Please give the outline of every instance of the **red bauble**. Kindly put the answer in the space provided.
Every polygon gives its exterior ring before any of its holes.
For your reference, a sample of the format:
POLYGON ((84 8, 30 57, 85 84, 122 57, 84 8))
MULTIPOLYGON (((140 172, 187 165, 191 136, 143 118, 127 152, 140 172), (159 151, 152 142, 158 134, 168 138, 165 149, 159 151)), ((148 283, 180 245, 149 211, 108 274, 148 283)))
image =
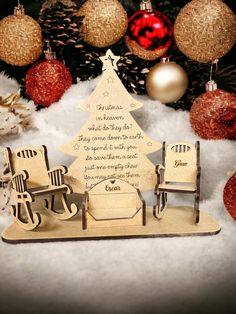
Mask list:
POLYGON ((27 73, 26 78, 26 90, 28 94, 34 102, 38 104, 43 106, 48 107, 53 103, 58 101, 62 96, 67 89, 72 85, 72 77, 69 70, 67 68, 63 63, 57 60, 44 60, 35 65, 31 67, 27 73))
POLYGON ((205 139, 236 139, 236 96, 223 90, 217 89, 216 90, 207 92, 196 98, 191 108, 190 115, 190 122, 191 126, 196 133, 201 137, 205 139))
POLYGON ((223 196, 224 203, 226 208, 232 217, 236 220, 236 173, 234 173, 234 174, 228 181, 225 186, 223 196))
POLYGON ((142 10, 136 13, 129 19, 129 23, 127 33, 125 37, 125 41, 127 46, 132 53, 143 59, 148 60, 154 60, 163 56, 167 51, 170 47, 172 42, 173 36, 173 27, 169 19, 162 13, 155 10, 150 11, 142 10))

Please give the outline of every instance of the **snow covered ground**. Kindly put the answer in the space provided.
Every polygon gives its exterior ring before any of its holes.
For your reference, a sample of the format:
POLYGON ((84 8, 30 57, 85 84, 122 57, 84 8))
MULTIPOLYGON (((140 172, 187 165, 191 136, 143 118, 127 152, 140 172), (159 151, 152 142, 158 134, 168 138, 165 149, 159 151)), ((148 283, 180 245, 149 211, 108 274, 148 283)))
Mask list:
MULTIPOLYGON (((236 223, 229 215, 223 205, 222 194, 228 171, 233 169, 236 163, 236 143, 232 141, 207 141, 201 139, 202 199, 200 207, 210 213, 222 225, 222 230, 217 236, 174 238, 154 238, 146 239, 64 242, 11 245, 0 242, 0 313, 105 313, 216 313, 236 313, 236 223)), ((89 82, 80 82, 69 89, 60 101, 48 108, 34 114, 35 129, 23 134, 19 137, 0 141, 0 145, 15 148, 23 145, 47 145, 51 166, 62 164, 69 165, 74 159, 59 151, 60 145, 68 142, 79 130, 90 114, 79 109, 78 104, 92 92, 100 78, 89 82)), ((187 112, 175 111, 144 96, 133 96, 143 103, 143 107, 134 113, 135 118, 145 132, 154 139, 171 143, 178 141, 195 142, 198 138, 190 128, 187 112)), ((4 96, 17 90, 17 83, 0 75, 0 95, 4 96)), ((3 214, 0 218, 0 233, 10 223, 11 217, 3 214)), ((171 198, 172 203, 189 202, 191 198, 179 196, 171 198)), ((151 193, 144 193, 148 204, 152 204, 153 198, 151 193)), ((160 161, 160 153, 150 156, 155 163, 160 161)))

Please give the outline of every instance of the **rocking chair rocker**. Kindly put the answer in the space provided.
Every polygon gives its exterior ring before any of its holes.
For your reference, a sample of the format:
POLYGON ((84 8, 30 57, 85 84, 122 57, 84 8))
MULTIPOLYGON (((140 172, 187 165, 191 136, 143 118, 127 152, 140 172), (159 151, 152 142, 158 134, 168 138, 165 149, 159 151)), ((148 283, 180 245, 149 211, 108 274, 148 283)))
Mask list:
POLYGON ((157 180, 157 184, 155 188, 155 194, 157 197, 157 204, 153 208, 153 213, 156 218, 160 219, 162 218, 167 207, 167 192, 178 193, 189 193, 195 195, 194 202, 195 223, 198 223, 200 218, 199 204, 200 194, 200 176, 201 172, 200 163, 200 144, 198 140, 195 145, 184 143, 178 143, 166 146, 165 142, 163 143, 162 160, 162 165, 156 165, 157 180))
POLYGON ((66 220, 74 216, 78 211, 77 206, 74 204, 69 205, 67 199, 66 194, 71 194, 72 190, 68 185, 64 184, 64 175, 67 171, 67 168, 63 166, 56 167, 49 170, 48 164, 47 151, 46 147, 44 146, 37 149, 31 147, 21 148, 12 153, 9 147, 5 149, 5 154, 11 174, 11 178, 14 196, 15 196, 16 206, 13 205, 11 211, 17 224, 19 224, 24 230, 32 230, 39 226, 41 222, 41 215, 38 213, 33 213, 31 206, 37 196, 44 195, 50 195, 50 199, 45 199, 46 204, 45 209, 54 217, 61 220, 66 220), (54 210, 54 202, 57 195, 60 199, 63 206, 63 211, 59 212, 54 210), (22 217, 22 206, 24 206, 26 217, 22 217))

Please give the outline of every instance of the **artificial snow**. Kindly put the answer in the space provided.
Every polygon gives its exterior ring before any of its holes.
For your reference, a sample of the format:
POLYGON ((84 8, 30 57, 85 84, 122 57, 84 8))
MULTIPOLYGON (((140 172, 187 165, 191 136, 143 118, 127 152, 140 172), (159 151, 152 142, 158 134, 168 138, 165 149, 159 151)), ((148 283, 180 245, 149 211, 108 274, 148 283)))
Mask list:
MULTIPOLYGON (((115 240, 39 243, 12 245, 0 241, 0 313, 71 313, 113 313, 161 313, 225 313, 230 314, 236 312, 236 223, 229 215, 224 207, 222 197, 224 185, 227 180, 227 172, 234 169, 236 162, 236 142, 226 140, 210 141, 199 139, 190 128, 188 112, 176 111, 144 96, 133 96, 144 104, 142 108, 132 113, 138 123, 148 136, 161 142, 172 143, 182 141, 193 143, 197 140, 201 140, 201 165, 202 169, 201 200, 200 207, 212 215, 222 227, 221 232, 216 236, 135 239, 125 240, 115 240)), ((34 114, 35 128, 17 137, 0 139, 0 147, 9 146, 13 149, 22 146, 39 146, 43 144, 47 146, 51 166, 62 164, 69 166, 75 158, 61 153, 59 147, 67 142, 78 133, 90 114, 79 109, 80 102, 90 95, 100 78, 89 82, 79 82, 68 90, 59 102, 34 114)), ((17 83, 1 74, 0 79, 0 95, 6 95, 19 89, 17 83)), ((171 204, 191 204, 193 197, 179 195, 171 197, 171 204)), ((0 232, 7 227, 11 220, 9 216, 3 214, 0 218, 0 232)), ((160 152, 151 155, 150 159, 156 163, 161 163, 160 152)), ((153 204, 154 200, 152 193, 144 193, 148 205, 153 204)))

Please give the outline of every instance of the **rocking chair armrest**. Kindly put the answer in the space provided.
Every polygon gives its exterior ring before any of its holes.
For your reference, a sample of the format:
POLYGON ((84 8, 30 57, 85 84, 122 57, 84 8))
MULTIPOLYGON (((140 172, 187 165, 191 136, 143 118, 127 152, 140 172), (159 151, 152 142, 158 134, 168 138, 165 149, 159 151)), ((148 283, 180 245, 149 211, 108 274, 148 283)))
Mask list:
POLYGON ((25 170, 23 170, 16 173, 11 177, 11 181, 13 185, 13 187, 16 191, 18 193, 22 193, 26 191, 27 191, 27 180, 29 177, 28 172, 25 170))
POLYGON ((60 171, 61 171, 61 175, 62 173, 63 175, 67 173, 68 171, 67 167, 65 166, 58 166, 54 167, 48 170, 48 174, 53 172, 60 171))
POLYGON ((157 174, 159 174, 160 176, 161 172, 162 172, 166 169, 165 168, 163 165, 159 164, 157 165, 156 166, 156 170, 155 170, 157 174))
POLYGON ((48 169, 48 174, 52 185, 55 186, 60 186, 64 184, 64 174, 66 174, 68 172, 67 167, 63 166, 59 166, 52 168, 49 171, 48 169))
POLYGON ((164 181, 164 174, 165 168, 164 166, 159 164, 159 165, 156 166, 157 182, 157 184, 155 188, 155 191, 157 191, 158 185, 164 181))

